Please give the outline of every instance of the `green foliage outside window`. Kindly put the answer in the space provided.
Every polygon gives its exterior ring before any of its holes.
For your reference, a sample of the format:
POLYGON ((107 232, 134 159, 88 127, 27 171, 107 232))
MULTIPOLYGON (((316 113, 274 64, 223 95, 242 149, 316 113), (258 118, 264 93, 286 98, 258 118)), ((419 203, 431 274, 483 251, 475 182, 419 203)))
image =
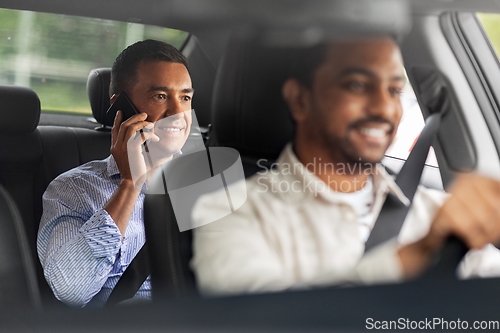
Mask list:
POLYGON ((41 100, 42 110, 47 111, 91 114, 86 89, 86 80, 91 69, 101 67, 111 67, 116 56, 127 46, 137 41, 150 38, 165 41, 179 48, 187 37, 188 33, 176 30, 139 24, 73 16, 0 9, 0 84, 28 86, 36 91, 41 100))
POLYGON ((500 55, 500 14, 490 13, 478 13, 477 15, 483 26, 497 55, 500 55))
MULTIPOLYGON (((101 67, 111 67, 116 56, 127 46, 139 40, 150 38, 166 41, 179 48, 187 37, 188 33, 176 30, 153 26, 147 26, 140 24, 73 16, 4 9, 0 9, 0 84, 28 86, 36 91, 41 101, 43 111, 92 114, 86 92, 86 79, 91 69, 101 67)), ((478 17, 483 25, 497 54, 500 54, 500 14, 478 13, 478 17)))

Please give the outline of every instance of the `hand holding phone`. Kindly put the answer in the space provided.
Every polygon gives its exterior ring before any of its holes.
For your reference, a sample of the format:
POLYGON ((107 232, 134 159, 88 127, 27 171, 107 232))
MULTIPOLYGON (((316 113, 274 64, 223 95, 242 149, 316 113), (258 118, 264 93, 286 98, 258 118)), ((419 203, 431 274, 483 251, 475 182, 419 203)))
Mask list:
POLYGON ((134 115, 139 113, 139 112, 134 105, 127 95, 123 90, 118 96, 114 103, 110 106, 106 113, 106 115, 111 122, 113 122, 115 118, 118 111, 122 111, 122 123, 134 115))
MULTIPOLYGON (((113 122, 116 117, 118 111, 122 111, 122 123, 131 117, 139 113, 139 112, 130 99, 126 93, 123 90, 118 96, 114 102, 109 108, 106 113, 106 116, 113 122)), ((147 140, 142 144, 145 150, 145 154, 147 158, 146 161, 151 166, 152 164, 151 158, 149 154, 148 142, 151 140, 147 140)), ((151 131, 146 129, 142 129, 137 132, 136 137, 140 135, 144 132, 149 132, 151 131)))

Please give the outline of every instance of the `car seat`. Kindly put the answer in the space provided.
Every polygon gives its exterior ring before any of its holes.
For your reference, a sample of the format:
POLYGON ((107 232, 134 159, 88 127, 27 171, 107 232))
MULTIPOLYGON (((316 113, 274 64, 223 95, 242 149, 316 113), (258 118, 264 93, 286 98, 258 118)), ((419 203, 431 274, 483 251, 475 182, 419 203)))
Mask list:
POLYGON ((23 309, 27 306, 36 309, 41 308, 41 298, 32 256, 19 210, 13 200, 4 188, 0 185, 0 291, 0 308, 5 310, 15 308, 23 309))
POLYGON ((91 107, 93 116, 101 126, 95 129, 97 130, 110 131, 113 124, 106 116, 106 112, 110 106, 110 99, 109 92, 111 73, 111 68, 97 68, 91 70, 88 77, 87 84, 87 92, 91 107))

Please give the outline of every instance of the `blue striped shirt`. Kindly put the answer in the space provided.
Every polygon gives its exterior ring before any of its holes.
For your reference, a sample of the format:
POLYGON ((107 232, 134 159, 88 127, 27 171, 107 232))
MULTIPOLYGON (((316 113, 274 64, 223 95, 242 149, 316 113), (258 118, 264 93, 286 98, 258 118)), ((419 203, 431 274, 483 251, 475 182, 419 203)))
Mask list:
MULTIPOLYGON (((85 306, 91 299, 93 305, 103 305, 123 273, 145 242, 143 219, 144 187, 136 203, 123 240, 121 233, 111 217, 103 208, 106 203, 117 189, 120 182, 120 174, 114 158, 111 156, 104 160, 90 162, 64 173, 51 182, 43 196, 43 213, 38 234, 37 247, 39 257, 44 270, 45 277, 57 298, 64 303, 75 306, 85 306)), ((149 276, 134 297, 150 298, 152 293, 149 276)))

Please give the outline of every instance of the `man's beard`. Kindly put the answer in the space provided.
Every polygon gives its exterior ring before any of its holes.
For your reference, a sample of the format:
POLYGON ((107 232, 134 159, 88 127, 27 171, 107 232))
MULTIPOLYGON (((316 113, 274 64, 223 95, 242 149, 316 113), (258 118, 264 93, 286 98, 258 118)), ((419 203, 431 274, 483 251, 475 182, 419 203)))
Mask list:
MULTIPOLYGON (((391 129, 389 133, 391 136, 395 126, 387 120, 379 117, 367 117, 354 122, 349 125, 344 136, 340 137, 328 132, 324 126, 319 133, 321 142, 325 149, 328 153, 331 160, 335 161, 335 163, 339 164, 343 163, 351 169, 349 170, 359 170, 360 173, 368 169, 372 170, 375 165, 380 162, 384 155, 383 155, 376 159, 368 159, 359 153, 350 137, 350 132, 364 123, 371 122, 379 122, 391 124, 391 129)), ((384 153, 389 146, 392 140, 390 140, 384 150, 384 153)))
POLYGON ((367 169, 372 169, 380 160, 372 161, 374 160, 367 160, 361 157, 356 150, 351 141, 347 136, 341 138, 330 135, 323 133, 322 137, 322 141, 331 160, 335 161, 336 165, 344 164, 351 170, 359 170, 360 173, 367 169))

